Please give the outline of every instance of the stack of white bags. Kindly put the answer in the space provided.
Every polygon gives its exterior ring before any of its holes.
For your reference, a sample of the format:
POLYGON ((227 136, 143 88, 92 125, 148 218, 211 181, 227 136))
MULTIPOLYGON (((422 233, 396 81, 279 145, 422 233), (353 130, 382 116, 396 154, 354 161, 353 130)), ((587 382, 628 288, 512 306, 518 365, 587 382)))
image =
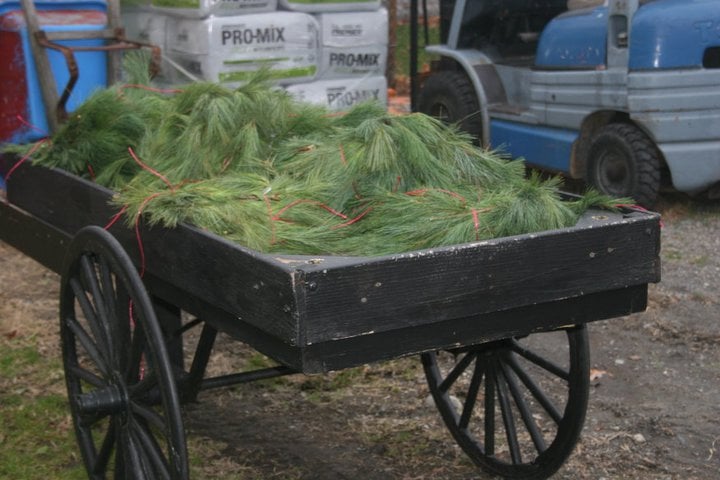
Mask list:
POLYGON ((162 74, 164 81, 173 84, 187 83, 194 80, 217 82, 232 88, 241 84, 254 72, 262 68, 268 68, 274 81, 298 99, 324 105, 333 110, 345 110, 358 103, 372 99, 387 104, 387 82, 385 76, 388 47, 388 14, 378 0, 150 0, 150 4, 122 4, 123 20, 127 37, 161 46, 164 58, 162 74))

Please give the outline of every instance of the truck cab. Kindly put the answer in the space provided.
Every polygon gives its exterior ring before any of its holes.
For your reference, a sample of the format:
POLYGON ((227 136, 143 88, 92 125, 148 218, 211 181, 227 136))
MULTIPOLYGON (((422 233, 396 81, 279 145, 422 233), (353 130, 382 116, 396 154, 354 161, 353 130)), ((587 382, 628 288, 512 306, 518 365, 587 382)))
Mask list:
POLYGON ((630 196, 640 205, 652 208, 663 185, 687 193, 720 196, 720 0, 440 0, 441 44, 426 46, 426 50, 436 56, 429 73, 413 76, 412 108, 456 124, 475 136, 482 145, 524 160, 530 165, 580 179, 613 196, 630 196))

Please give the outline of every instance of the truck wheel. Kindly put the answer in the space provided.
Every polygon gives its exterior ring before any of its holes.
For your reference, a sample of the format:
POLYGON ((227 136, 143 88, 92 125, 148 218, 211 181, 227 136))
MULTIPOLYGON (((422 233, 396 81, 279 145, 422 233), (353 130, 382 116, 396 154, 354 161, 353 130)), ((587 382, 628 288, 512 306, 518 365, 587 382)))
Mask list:
POLYGON ((588 163, 587 178, 588 182, 607 195, 618 197, 631 197, 640 205, 650 208, 654 206, 658 196, 660 185, 660 169, 661 161, 656 148, 650 138, 634 125, 617 123, 605 126, 593 137, 588 153, 588 163))
POLYGON ((481 140, 482 132, 482 123, 480 115, 479 102, 474 87, 465 73, 453 71, 435 73, 427 78, 420 92, 419 105, 419 111, 439 119, 446 123, 456 124, 464 131, 481 140))

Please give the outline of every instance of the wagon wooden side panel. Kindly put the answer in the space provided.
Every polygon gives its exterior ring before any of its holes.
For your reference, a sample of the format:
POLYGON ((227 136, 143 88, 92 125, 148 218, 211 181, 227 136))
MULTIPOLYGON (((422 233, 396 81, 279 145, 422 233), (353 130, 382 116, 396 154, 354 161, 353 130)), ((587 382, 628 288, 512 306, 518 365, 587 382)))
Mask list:
POLYGON ((310 286, 306 301, 305 315, 314 320, 306 323, 306 342, 314 343, 402 327, 412 327, 428 323, 484 314, 656 281, 658 267, 656 246, 658 231, 642 220, 595 213, 584 218, 585 226, 502 239, 351 263, 330 268, 319 263, 310 270, 306 267, 306 283, 310 286))

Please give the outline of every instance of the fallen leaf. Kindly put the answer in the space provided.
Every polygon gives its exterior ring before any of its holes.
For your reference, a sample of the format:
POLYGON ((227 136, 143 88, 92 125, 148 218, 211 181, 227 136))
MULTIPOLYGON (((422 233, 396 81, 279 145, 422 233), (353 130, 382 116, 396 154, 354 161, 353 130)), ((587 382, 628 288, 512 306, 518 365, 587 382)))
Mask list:
POLYGON ((590 381, 595 381, 600 379, 605 376, 608 372, 603 370, 592 368, 590 370, 590 381))

